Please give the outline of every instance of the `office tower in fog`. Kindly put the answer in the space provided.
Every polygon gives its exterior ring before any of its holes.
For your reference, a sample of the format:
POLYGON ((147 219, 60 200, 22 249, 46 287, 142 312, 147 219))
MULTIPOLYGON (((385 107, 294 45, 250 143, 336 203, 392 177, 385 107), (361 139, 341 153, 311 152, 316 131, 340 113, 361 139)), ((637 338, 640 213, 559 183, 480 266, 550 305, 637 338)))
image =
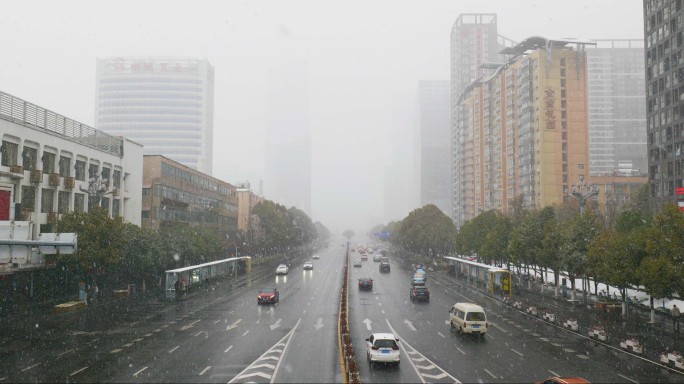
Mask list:
POLYGON ((419 81, 420 132, 420 205, 434 204, 447 215, 451 216, 452 211, 451 206, 451 176, 450 91, 450 84, 448 80, 442 81, 419 81))
POLYGON ((144 155, 162 155, 189 167, 210 175, 212 171, 213 141, 214 68, 206 59, 168 57, 108 57, 97 60, 95 124, 97 128, 111 134, 123 136, 144 145, 144 155))

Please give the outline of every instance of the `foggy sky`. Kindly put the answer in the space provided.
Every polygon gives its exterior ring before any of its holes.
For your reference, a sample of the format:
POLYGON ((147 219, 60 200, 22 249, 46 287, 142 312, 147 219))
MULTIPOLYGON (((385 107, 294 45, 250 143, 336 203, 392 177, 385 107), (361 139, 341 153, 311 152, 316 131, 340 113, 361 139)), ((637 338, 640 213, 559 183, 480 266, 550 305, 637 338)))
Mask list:
POLYGON ((3 50, 0 66, 0 89, 6 92, 89 125, 94 125, 95 75, 96 58, 111 56, 183 56, 207 58, 215 68, 214 145, 214 177, 231 182, 250 180, 255 187, 261 179, 269 191, 264 166, 269 89, 268 74, 284 63, 306 61, 308 70, 309 123, 312 151, 312 217, 338 233, 347 227, 360 231, 377 223, 401 218, 418 205, 416 145, 418 80, 449 80, 449 37, 454 20, 462 13, 498 13, 498 33, 516 41, 535 35, 553 38, 643 38, 642 2, 637 0, 437 1, 384 0, 380 1, 265 1, 28 1, 3 2, 0 14, 0 33, 3 50), (406 188, 398 198, 405 201, 405 207, 385 215, 385 172, 388 168, 405 172, 406 188))

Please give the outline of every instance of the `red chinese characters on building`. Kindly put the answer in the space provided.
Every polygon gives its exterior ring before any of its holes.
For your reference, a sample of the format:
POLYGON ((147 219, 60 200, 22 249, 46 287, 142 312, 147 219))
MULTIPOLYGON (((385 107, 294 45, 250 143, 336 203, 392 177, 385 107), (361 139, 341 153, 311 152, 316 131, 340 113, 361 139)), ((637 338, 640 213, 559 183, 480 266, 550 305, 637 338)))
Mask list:
POLYGON ((544 98, 544 102, 545 112, 544 112, 546 120, 546 129, 555 129, 555 90, 550 87, 545 90, 544 98))

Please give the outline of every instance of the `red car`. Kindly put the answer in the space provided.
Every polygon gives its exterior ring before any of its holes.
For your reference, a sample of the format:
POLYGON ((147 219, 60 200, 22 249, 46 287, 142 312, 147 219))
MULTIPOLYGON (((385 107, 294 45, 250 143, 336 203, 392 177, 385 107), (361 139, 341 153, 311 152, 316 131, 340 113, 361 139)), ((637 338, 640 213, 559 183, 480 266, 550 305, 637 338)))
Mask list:
POLYGON ((268 303, 279 303, 279 293, 276 287, 272 288, 266 288, 259 291, 257 298, 257 304, 268 303))

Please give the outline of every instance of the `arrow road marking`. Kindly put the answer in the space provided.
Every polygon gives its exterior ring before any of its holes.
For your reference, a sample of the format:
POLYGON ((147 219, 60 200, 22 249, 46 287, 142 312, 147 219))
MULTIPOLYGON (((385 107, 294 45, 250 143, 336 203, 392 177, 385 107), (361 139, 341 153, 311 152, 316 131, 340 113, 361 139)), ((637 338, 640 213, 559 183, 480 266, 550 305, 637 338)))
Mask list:
POLYGON ((194 327, 195 324, 201 321, 201 319, 198 319, 190 324, 182 327, 181 330, 182 331, 184 331, 193 327, 194 327))
POLYGON ((282 320, 282 319, 279 318, 274 324, 270 325, 270 329, 273 331, 275 329, 279 327, 282 320))
POLYGON ((322 319, 323 318, 319 317, 317 322, 318 323, 314 324, 315 329, 318 330, 325 325, 322 323, 322 319))
POLYGON ((404 323, 413 331, 416 331, 416 328, 414 327, 412 322, 406 319, 404 319, 404 323))
POLYGON ((372 321, 366 318, 363 322, 366 326, 368 331, 371 331, 371 325, 372 321))
POLYGON ((231 324, 227 326, 226 331, 230 330, 231 329, 236 328, 241 321, 243 319, 238 319, 238 320, 231 324))

